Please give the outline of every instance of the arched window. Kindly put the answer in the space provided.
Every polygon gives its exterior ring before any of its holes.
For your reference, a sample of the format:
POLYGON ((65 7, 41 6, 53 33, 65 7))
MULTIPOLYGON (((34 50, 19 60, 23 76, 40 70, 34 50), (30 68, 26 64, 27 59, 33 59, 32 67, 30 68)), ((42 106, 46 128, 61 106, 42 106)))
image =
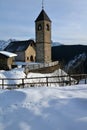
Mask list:
POLYGON ((42 25, 40 23, 38 26, 38 30, 42 30, 42 25))
POLYGON ((27 57, 27 60, 29 60, 29 57, 27 57))
POLYGON ((49 24, 46 24, 46 28, 48 32, 50 29, 49 24))
POLYGON ((32 42, 30 45, 32 46, 32 42))
POLYGON ((34 61, 32 54, 30 57, 30 61, 34 61))

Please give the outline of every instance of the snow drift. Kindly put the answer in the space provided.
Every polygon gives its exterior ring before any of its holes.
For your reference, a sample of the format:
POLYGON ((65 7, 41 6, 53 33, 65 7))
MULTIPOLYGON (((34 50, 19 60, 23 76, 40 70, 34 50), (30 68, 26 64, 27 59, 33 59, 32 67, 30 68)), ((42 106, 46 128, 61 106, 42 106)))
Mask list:
POLYGON ((0 93, 0 130, 87 130, 87 85, 79 85, 81 86, 64 87, 58 88, 60 87, 53 87, 49 88, 45 87, 37 88, 21 89, 15 90, 1 90, 0 93))

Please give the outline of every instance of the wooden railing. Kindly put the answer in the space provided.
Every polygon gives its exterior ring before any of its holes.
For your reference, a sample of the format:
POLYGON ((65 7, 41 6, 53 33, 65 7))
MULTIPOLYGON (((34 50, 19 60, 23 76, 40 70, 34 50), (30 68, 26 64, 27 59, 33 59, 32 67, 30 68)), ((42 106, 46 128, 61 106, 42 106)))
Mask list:
POLYGON ((30 70, 34 70, 42 68, 51 67, 59 64, 59 62, 58 61, 54 61, 54 62, 47 63, 43 63, 33 64, 26 65, 25 68, 26 70, 26 68, 30 70))
POLYGON ((24 72, 26 75, 31 71, 33 71, 46 68, 51 67, 53 67, 59 65, 59 62, 58 61, 54 61, 56 62, 45 63, 31 64, 27 64, 26 66, 22 66, 24 67, 24 72))
POLYGON ((53 85, 57 86, 61 86, 72 85, 77 84, 83 79, 84 79, 82 83, 85 84, 87 83, 87 74, 80 74, 76 75, 67 75, 57 76, 41 77, 24 78, 18 78, 20 79, 12 78, 6 78, 0 79, 0 87, 1 89, 10 88, 8 89, 14 88, 18 88, 23 87, 21 88, 27 87, 42 86, 53 86, 53 85))

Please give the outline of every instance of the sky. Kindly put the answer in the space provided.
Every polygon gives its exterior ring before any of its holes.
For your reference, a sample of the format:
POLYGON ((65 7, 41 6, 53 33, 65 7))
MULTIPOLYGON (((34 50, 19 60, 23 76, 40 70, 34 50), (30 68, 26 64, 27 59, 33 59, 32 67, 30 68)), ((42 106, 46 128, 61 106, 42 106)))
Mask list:
MULTIPOLYGON (((52 41, 57 42, 59 42, 65 44, 83 44, 87 45, 87 0, 44 0, 44 9, 50 18, 52 22, 52 41)), ((0 0, 0 40, 4 40, 13 39, 22 40, 35 39, 35 20, 39 14, 42 9, 42 0, 0 0)))

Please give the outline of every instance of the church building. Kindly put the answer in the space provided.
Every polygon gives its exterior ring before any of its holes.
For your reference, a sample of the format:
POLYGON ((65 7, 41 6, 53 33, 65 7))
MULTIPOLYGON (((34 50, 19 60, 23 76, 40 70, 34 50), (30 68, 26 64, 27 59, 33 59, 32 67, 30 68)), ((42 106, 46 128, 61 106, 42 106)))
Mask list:
POLYGON ((35 37, 36 41, 31 40, 21 41, 15 41, 10 43, 5 49, 5 51, 13 52, 13 53, 17 54, 17 57, 15 59, 16 61, 27 62, 32 62, 47 63, 51 62, 51 21, 49 17, 47 15, 43 8, 42 9, 38 17, 36 18, 35 23, 35 37))

